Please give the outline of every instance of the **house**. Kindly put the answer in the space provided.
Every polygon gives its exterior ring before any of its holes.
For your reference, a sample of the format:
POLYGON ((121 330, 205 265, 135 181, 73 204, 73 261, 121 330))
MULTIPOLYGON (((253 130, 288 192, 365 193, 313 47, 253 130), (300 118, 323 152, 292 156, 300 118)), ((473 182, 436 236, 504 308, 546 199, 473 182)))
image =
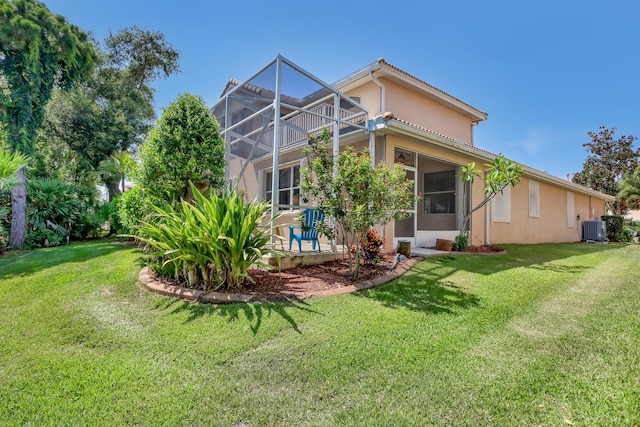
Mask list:
MULTIPOLYGON (((491 162, 497 155, 474 145, 473 134, 475 126, 488 118, 486 113, 408 73, 380 59, 330 85, 285 58, 280 56, 244 83, 232 80, 226 85, 219 102, 211 109, 221 124, 221 131, 227 143, 227 175, 248 198, 256 197, 271 201, 273 214, 281 214, 279 224, 292 223, 301 208, 299 193, 300 171, 305 161, 301 153, 309 135, 328 127, 332 133, 334 154, 348 144, 358 148, 369 147, 375 159, 402 164, 408 178, 414 181, 415 192, 421 199, 407 218, 381 226, 387 250, 395 247, 398 240, 409 240, 414 247, 434 247, 437 238, 454 239, 463 223, 463 206, 475 206, 483 199, 482 182, 478 179, 468 191, 463 192, 459 168, 473 161, 480 165, 491 162), (463 205, 462 194, 467 194, 468 203, 463 205)), ((581 240, 581 223, 586 220, 598 220, 605 212, 605 203, 613 201, 612 197, 526 166, 523 178, 515 188, 508 188, 471 217, 470 231, 472 244, 572 242, 581 240)))

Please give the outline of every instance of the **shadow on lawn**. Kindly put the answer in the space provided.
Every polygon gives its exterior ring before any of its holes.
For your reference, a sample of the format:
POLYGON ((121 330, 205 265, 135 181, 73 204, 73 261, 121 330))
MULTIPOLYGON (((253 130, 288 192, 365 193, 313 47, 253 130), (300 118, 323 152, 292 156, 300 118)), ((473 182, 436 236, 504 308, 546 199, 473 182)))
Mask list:
POLYGON ((164 310, 171 310, 170 313, 175 314, 187 312, 188 316, 184 323, 190 322, 204 316, 216 315, 225 317, 229 321, 238 321, 247 320, 250 328, 254 335, 257 333, 265 316, 278 315, 288 322, 294 330, 300 334, 302 333, 299 328, 295 320, 291 315, 293 311, 304 311, 316 314, 322 314, 311 309, 309 305, 304 301, 300 301, 284 303, 237 304, 203 305, 172 298, 170 299, 163 299, 156 304, 156 308, 164 310))
POLYGON ((389 284, 354 294, 359 297, 372 298, 379 301, 386 307, 402 308, 431 313, 452 313, 479 306, 480 302, 478 297, 453 284, 446 278, 459 271, 466 271, 474 274, 489 275, 516 268, 527 268, 533 276, 538 272, 548 272, 560 274, 581 274, 595 267, 588 258, 567 262, 555 262, 562 260, 620 248, 621 245, 548 244, 544 245, 504 245, 509 253, 500 255, 445 255, 434 257, 418 263, 408 272, 389 284))
POLYGON ((444 279, 452 274, 455 270, 425 263, 418 263, 405 275, 393 282, 361 292, 354 294, 359 297, 372 298, 381 302, 384 307, 403 308, 430 313, 445 313, 452 314, 462 309, 477 307, 480 301, 477 296, 466 292, 461 288, 444 279))
POLYGON ((113 253, 118 251, 131 249, 132 245, 109 241, 101 240, 88 243, 86 242, 80 242, 67 245, 50 248, 45 248, 11 253, 5 257, 0 259, 0 278, 9 278, 17 276, 25 276, 48 268, 57 266, 68 263, 78 263, 113 253))

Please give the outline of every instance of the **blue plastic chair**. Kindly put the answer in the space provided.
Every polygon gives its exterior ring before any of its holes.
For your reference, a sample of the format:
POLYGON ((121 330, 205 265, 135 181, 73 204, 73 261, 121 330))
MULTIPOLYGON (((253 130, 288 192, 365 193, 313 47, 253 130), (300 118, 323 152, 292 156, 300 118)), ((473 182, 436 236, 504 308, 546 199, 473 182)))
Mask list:
POLYGON ((312 241, 312 247, 315 252, 316 243, 317 243, 319 252, 321 252, 320 245, 316 228, 317 223, 324 220, 324 211, 317 209, 305 209, 301 215, 301 220, 304 222, 299 226, 289 226, 290 233, 289 252, 292 248, 292 244, 295 239, 298 243, 299 251, 302 252, 301 244, 302 240, 312 241), (300 233, 294 233, 296 228, 302 229, 300 233))

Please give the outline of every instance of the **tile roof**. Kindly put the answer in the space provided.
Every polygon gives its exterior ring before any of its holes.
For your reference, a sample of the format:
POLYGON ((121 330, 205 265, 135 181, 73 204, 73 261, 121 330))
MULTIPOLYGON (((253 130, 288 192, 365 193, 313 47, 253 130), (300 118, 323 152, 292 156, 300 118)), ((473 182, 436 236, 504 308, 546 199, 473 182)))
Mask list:
MULTIPOLYGON (((587 187, 583 186, 553 175, 545 171, 541 171, 527 165, 520 163, 525 168, 525 172, 527 176, 563 187, 572 190, 602 198, 608 201, 612 201, 616 199, 613 196, 607 195, 587 187)), ((454 143, 464 146, 466 150, 471 150, 481 152, 485 156, 497 157, 502 155, 502 153, 496 154, 484 149, 464 143, 459 143, 454 139, 433 131, 400 119, 394 118, 389 118, 392 120, 422 131, 430 133, 454 143)))
MULTIPOLYGON (((393 119, 397 121, 423 131, 425 131, 443 138, 455 143, 455 142, 459 142, 455 139, 440 133, 423 127, 412 123, 402 119, 395 118, 393 119)), ((470 144, 464 143, 467 147, 498 157, 500 155, 478 147, 470 144)))
POLYGON ((384 58, 378 58, 377 62, 386 66, 396 71, 401 73, 410 78, 413 79, 422 84, 439 93, 440 94, 450 98, 464 105, 469 108, 477 111, 487 116, 487 113, 483 111, 478 109, 456 97, 438 88, 415 76, 405 71, 400 68, 389 63, 384 60, 384 58))

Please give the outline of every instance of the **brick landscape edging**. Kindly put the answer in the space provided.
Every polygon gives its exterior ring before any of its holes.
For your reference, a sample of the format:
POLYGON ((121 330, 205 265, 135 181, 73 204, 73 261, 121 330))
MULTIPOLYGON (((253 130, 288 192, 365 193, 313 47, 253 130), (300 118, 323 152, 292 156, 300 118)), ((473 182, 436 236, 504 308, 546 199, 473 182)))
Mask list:
MULTIPOLYGON (((255 295, 207 291, 185 288, 174 284, 170 281, 156 277, 152 270, 148 267, 144 267, 139 273, 138 280, 149 290, 163 295, 181 298, 193 302, 197 301, 202 303, 215 304, 270 302, 282 301, 282 298, 260 298, 255 295)), ((314 297, 320 297, 351 293, 385 284, 399 277, 415 265, 415 263, 424 259, 421 257, 415 257, 397 265, 394 271, 388 274, 355 284, 339 288, 310 293, 300 297, 293 295, 287 295, 286 301, 298 301, 314 297)))

